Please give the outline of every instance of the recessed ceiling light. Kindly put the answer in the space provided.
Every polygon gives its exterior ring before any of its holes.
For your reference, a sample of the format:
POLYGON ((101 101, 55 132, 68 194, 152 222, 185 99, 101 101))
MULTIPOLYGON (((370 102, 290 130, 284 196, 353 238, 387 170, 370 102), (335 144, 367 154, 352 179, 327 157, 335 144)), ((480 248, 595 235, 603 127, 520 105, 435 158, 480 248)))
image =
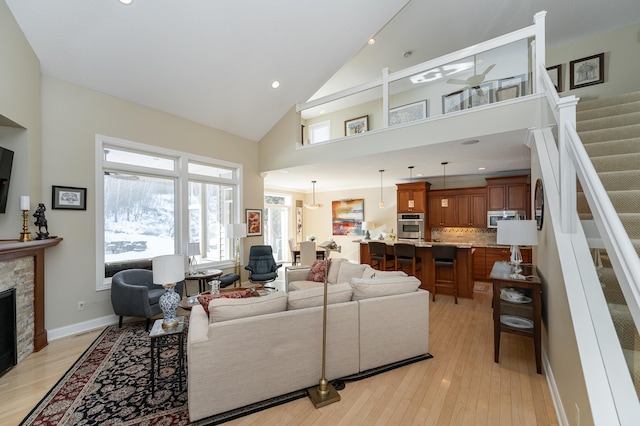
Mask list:
POLYGON ((475 144, 479 142, 479 140, 475 139, 471 139, 473 140, 468 140, 461 143, 464 145, 470 145, 475 144))
POLYGON ((412 50, 408 50, 408 51, 403 52, 403 57, 408 58, 412 55, 413 51, 412 50))
POLYGON ((120 3, 124 5, 128 5, 132 4, 133 0, 119 0, 120 3))
POLYGON ((280 86, 280 82, 276 80, 271 83, 271 87, 274 89, 276 89, 280 86))
POLYGON ((375 44, 376 42, 375 38, 371 38, 368 40, 368 44, 371 45, 375 44))

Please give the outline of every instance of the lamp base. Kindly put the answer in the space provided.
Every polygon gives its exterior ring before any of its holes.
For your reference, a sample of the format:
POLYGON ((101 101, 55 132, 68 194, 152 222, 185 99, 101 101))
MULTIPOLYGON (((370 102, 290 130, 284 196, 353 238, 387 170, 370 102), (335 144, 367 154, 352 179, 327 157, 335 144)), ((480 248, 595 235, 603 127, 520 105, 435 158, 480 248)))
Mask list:
POLYGON ((19 242, 27 242, 32 240, 30 232, 24 232, 20 234, 19 242))
POLYGON ((324 383, 323 384, 321 380, 321 384, 307 389, 309 397, 315 408, 320 408, 331 404, 340 401, 341 397, 337 391, 331 383, 324 383), (321 390, 322 386, 326 389, 325 391, 321 390))
POLYGON ((171 328, 177 326, 179 322, 176 314, 181 298, 175 291, 175 283, 163 284, 163 286, 167 291, 160 297, 159 304, 162 310, 164 317, 162 324, 162 328, 171 328))

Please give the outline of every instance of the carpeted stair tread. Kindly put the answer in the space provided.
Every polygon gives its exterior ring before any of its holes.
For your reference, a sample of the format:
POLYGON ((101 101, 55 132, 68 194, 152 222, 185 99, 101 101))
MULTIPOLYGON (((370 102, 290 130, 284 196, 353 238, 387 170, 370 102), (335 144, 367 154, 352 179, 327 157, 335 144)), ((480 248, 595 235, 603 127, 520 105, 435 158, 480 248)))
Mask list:
POLYGON ((598 175, 606 191, 636 190, 640 190, 640 169, 635 170, 612 171, 602 172, 598 172, 598 175))
POLYGON ((621 154, 596 157, 592 158, 592 162, 598 173, 604 172, 634 170, 638 170, 640 163, 640 153, 630 153, 628 154, 621 154))
POLYGON ((640 110, 632 112, 618 115, 611 117, 612 116, 594 118, 589 120, 581 121, 577 121, 576 129, 578 132, 603 129, 608 129, 640 123, 640 110))
POLYGON ((614 140, 584 144, 585 149, 590 157, 596 157, 610 155, 623 154, 635 152, 640 152, 640 137, 625 139, 618 140, 614 140))
MULTIPOLYGON (((627 191, 612 191, 608 192, 609 197, 617 213, 638 213, 638 207, 640 204, 640 190, 629 190, 627 191)), ((584 194, 580 192, 577 195, 577 208, 578 212, 585 213, 589 212, 590 210, 584 194)))
POLYGON ((581 122, 606 117, 610 117, 640 111, 640 100, 632 102, 612 105, 604 107, 585 110, 577 110, 576 115, 576 119, 581 122))
POLYGON ((590 143, 633 138, 640 137, 640 124, 633 124, 631 125, 622 126, 615 128, 611 128, 594 130, 584 131, 579 134, 582 141, 586 144, 590 143))
POLYGON ((613 97, 599 99, 589 100, 582 100, 578 102, 577 107, 577 111, 584 111, 597 108, 600 108, 632 102, 640 101, 640 92, 637 91, 613 97))

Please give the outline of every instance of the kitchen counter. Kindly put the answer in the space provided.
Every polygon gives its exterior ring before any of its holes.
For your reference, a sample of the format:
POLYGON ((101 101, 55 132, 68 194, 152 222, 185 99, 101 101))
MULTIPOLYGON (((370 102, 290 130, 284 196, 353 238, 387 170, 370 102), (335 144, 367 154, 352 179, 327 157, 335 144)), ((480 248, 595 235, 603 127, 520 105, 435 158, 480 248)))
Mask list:
MULTIPOLYGON (((434 287, 434 269, 432 253, 432 246, 435 244, 448 244, 429 241, 427 242, 397 241, 385 241, 388 254, 394 254, 393 247, 395 243, 413 243, 416 247, 416 255, 421 259, 422 269, 416 276, 421 282, 420 288, 427 290, 432 292, 434 287)), ((473 298, 473 267, 472 244, 456 243, 457 251, 456 273, 458 282, 458 296, 464 298, 473 298)), ((370 259, 368 247, 368 241, 360 241, 360 262, 364 264, 370 264, 370 259)))

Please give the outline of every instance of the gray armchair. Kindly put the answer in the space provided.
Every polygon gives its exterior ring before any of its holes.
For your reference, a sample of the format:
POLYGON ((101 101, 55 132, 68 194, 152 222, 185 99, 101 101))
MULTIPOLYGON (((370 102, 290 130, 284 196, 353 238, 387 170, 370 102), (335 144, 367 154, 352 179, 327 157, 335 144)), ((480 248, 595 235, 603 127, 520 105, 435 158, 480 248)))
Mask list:
MULTIPOLYGON (((118 272, 112 276, 111 295, 111 301, 115 314, 119 316, 119 327, 122 327, 123 316, 130 316, 146 318, 146 328, 149 329, 151 318, 161 313, 162 311, 159 304, 159 299, 166 290, 161 286, 153 283, 153 271, 144 269, 130 269, 118 272)), ((184 280, 176 284, 175 290, 181 297, 183 293, 183 288, 184 280)))

